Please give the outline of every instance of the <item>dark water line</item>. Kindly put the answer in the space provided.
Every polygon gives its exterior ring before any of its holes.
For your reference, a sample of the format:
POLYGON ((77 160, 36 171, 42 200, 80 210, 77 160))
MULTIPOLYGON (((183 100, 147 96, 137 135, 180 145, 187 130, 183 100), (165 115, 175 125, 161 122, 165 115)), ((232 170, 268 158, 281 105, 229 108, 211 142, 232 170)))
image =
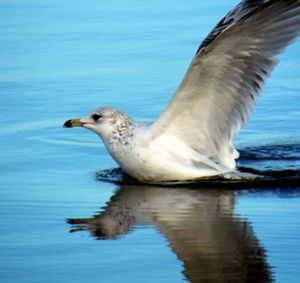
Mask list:
POLYGON ((300 144, 294 143, 290 144, 273 144, 265 145, 254 147, 247 147, 239 150, 240 155, 239 160, 242 164, 248 161, 256 161, 260 162, 265 160, 282 161, 300 161, 300 144))
MULTIPOLYGON (((188 186, 192 188, 214 187, 238 190, 248 188, 271 188, 282 187, 280 188, 296 187, 300 186, 300 144, 285 144, 283 145, 265 145, 257 147, 250 147, 240 150, 240 157, 238 161, 239 165, 236 172, 232 176, 220 176, 208 178, 204 178, 197 180, 193 180, 184 183, 174 182, 166 184, 159 184, 160 186, 167 187, 179 186, 182 187, 188 186)), ((117 184, 137 184, 142 185, 141 183, 122 172, 120 168, 104 170, 96 173, 96 179, 100 181, 110 182, 117 184)))

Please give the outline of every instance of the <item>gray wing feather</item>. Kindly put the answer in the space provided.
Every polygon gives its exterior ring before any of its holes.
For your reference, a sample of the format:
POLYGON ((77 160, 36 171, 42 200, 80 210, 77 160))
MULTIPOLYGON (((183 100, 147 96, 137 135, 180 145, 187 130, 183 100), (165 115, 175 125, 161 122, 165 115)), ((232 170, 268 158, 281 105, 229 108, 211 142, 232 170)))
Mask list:
POLYGON ((231 140, 248 118, 257 97, 267 77, 273 69, 277 61, 276 56, 300 34, 300 0, 271 0, 269 1, 244 1, 228 14, 203 42, 199 48, 195 57, 192 62, 175 95, 166 109, 159 118, 152 126, 153 139, 162 138, 166 135, 179 139, 194 150, 206 155, 222 164, 234 162, 231 140))
POLYGON ((256 11, 261 7, 267 2, 270 0, 245 0, 240 3, 221 20, 209 34, 203 41, 199 47, 195 55, 199 55, 211 41, 216 38, 219 34, 223 32, 227 29, 235 24, 243 18, 247 17, 249 15, 254 11, 256 11))

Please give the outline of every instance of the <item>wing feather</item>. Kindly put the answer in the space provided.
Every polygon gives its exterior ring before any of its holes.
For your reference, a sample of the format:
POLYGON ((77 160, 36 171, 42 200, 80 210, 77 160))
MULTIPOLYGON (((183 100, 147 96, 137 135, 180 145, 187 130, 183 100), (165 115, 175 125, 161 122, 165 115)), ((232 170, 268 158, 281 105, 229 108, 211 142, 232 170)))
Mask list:
POLYGON ((178 139, 196 152, 209 157, 210 159, 229 167, 234 167, 235 154, 232 145, 232 139, 247 120, 257 97, 267 77, 275 66, 277 61, 276 56, 300 34, 300 0, 277 0, 253 1, 247 0, 240 4, 221 21, 200 46, 175 95, 166 109, 157 121, 151 127, 152 141, 168 136, 178 139))

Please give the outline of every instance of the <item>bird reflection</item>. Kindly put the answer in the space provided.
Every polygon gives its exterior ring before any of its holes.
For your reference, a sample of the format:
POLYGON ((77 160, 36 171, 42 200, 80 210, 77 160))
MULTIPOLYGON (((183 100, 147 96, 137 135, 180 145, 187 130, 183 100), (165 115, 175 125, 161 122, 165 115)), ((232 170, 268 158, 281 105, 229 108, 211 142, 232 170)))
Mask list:
POLYGON ((72 226, 72 232, 86 230, 99 239, 114 239, 128 232, 138 225, 153 225, 164 235, 173 251, 183 263, 184 267, 183 273, 189 282, 273 282, 270 268, 266 261, 265 251, 257 239, 249 222, 234 213, 235 191, 210 189, 168 188, 133 185, 123 185, 110 200, 102 212, 92 218, 80 219, 69 219, 68 221, 72 226))

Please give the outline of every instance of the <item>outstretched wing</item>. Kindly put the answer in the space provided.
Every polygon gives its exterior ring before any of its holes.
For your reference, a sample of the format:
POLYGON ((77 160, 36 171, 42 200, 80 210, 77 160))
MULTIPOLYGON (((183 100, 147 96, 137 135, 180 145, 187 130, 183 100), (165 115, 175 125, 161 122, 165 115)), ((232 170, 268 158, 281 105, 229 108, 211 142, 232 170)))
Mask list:
POLYGON ((152 126, 152 141, 168 136, 178 139, 197 152, 205 155, 221 164, 230 166, 234 161, 234 155, 231 140, 245 122, 263 85, 265 80, 276 64, 276 56, 300 34, 300 0, 246 0, 242 2, 221 21, 202 43, 175 95, 166 109, 159 118, 152 126))

